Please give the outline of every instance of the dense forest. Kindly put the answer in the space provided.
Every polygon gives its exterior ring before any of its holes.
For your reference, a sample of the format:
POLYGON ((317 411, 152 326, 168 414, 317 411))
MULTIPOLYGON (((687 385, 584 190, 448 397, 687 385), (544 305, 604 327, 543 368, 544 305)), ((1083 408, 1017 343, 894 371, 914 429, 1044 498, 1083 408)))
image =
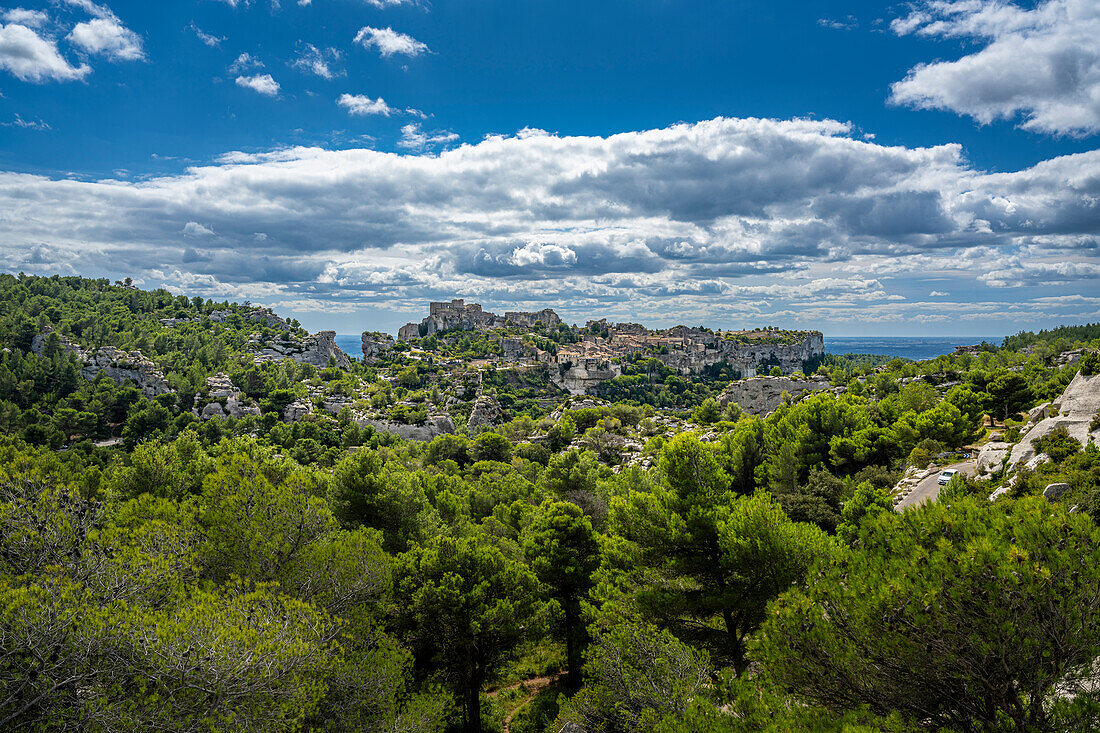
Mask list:
MULTIPOLYGON (((1096 373, 1100 326, 1079 326, 1010 337, 1002 346, 920 362, 855 355, 826 357, 817 369, 827 387, 758 416, 721 397, 735 375, 679 376, 653 359, 638 359, 594 397, 569 399, 540 375, 471 364, 499 347, 482 333, 447 333, 346 368, 255 358, 256 343, 306 336, 296 322, 273 326, 249 304, 221 303, 101 280, 0 276, 0 731, 328 731, 586 733, 722 731, 1079 731, 1100 729, 1100 528, 1100 450, 1056 430, 1034 447, 1049 460, 1027 469, 1007 466, 949 481, 935 502, 897 512, 892 491, 904 472, 952 462, 998 435, 1018 441, 1032 407, 1057 398, 1075 378, 1096 373), (89 375, 62 339, 87 351, 104 347, 139 353, 156 366, 170 390, 151 396, 129 381, 89 375), (428 440, 403 439, 363 418, 366 413, 411 426, 445 413, 457 428, 428 440), (207 415, 216 375, 227 375, 248 415, 207 415), (488 396, 502 408, 493 424, 474 430, 464 420, 488 396), (1042 495, 1053 482, 1068 487, 1054 502, 1042 495)), ((563 329, 527 335, 547 349, 577 336, 563 329)))

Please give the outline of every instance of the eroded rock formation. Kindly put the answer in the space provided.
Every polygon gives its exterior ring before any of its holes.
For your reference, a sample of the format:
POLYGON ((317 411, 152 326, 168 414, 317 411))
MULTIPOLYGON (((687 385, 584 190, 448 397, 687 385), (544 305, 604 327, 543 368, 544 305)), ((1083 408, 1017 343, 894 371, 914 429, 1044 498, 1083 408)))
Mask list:
POLYGON ((1100 439, 1100 431, 1090 432, 1090 424, 1100 409, 1100 374, 1088 376, 1078 373, 1066 388, 1061 396, 1047 406, 1036 417, 1045 415, 1024 434, 1013 448, 1009 458, 1010 465, 1028 461, 1035 457, 1034 440, 1049 434, 1057 428, 1064 427, 1072 437, 1076 439, 1084 446, 1091 440, 1100 439))
POLYGON ((736 402, 746 414, 764 417, 773 412, 782 404, 784 392, 788 393, 794 402, 808 393, 830 388, 829 381, 823 377, 803 380, 786 377, 757 377, 738 381, 731 384, 718 398, 719 403, 723 406, 736 402))
POLYGON ((124 352, 114 347, 107 346, 94 350, 85 350, 62 335, 58 334, 47 328, 43 333, 36 336, 32 340, 31 351, 41 357, 48 349, 51 335, 57 336, 57 347, 66 352, 75 354, 82 363, 80 375, 91 382, 101 374, 119 383, 130 382, 136 385, 147 398, 163 394, 174 393, 165 380, 164 375, 155 364, 138 351, 124 352))

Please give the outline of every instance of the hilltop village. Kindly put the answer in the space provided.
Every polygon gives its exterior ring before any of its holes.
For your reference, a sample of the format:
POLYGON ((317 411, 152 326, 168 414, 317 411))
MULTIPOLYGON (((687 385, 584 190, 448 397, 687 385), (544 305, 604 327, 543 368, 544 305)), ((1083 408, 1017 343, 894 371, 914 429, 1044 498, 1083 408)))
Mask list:
MULTIPOLYGON (((802 371, 811 374, 825 353, 822 333, 815 331, 791 331, 775 329, 724 331, 678 326, 671 329, 652 331, 638 323, 610 323, 605 319, 588 321, 583 328, 567 326, 551 308, 536 312, 506 312, 503 317, 484 310, 480 304, 457 300, 429 303, 429 314, 419 323, 410 323, 400 328, 397 339, 417 347, 425 338, 456 331, 474 331, 491 336, 500 347, 490 360, 517 365, 548 365, 551 382, 573 395, 594 394, 601 383, 623 375, 623 365, 641 356, 652 357, 684 377, 723 372, 735 378, 750 378, 762 373, 777 376, 802 371)), ((395 346, 395 341, 370 332, 363 334, 363 357, 371 361, 395 346)))

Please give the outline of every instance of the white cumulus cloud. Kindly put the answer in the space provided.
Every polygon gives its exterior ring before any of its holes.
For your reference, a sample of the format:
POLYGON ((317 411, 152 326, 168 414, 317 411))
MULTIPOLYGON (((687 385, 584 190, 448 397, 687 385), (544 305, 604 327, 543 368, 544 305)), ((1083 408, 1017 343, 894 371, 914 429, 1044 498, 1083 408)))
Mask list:
MULTIPOLYGON (((858 130, 835 120, 716 119, 607 136, 562 136, 531 129, 425 154, 397 154, 369 149, 287 148, 258 153, 229 152, 211 163, 155 179, 89 181, 0 172, 0 270, 95 271, 104 261, 134 277, 243 298, 255 295, 336 308, 372 303, 413 311, 424 301, 457 295, 519 307, 560 307, 564 313, 729 326, 795 322, 821 327, 858 316, 867 323, 958 322, 968 313, 982 318, 983 327, 1009 332, 1032 319, 1098 319, 1098 299, 1054 301, 1058 296, 1095 295, 1100 266, 1100 150, 1067 155, 1020 170, 994 173, 973 169, 958 145, 911 148, 865 141, 858 130), (937 293, 917 303, 915 293, 937 293)), ((405 130, 411 147, 452 136, 412 123, 405 130)))
POLYGON ((143 60, 145 56, 141 39, 137 34, 125 27, 116 18, 96 18, 76 25, 66 39, 89 54, 101 54, 112 60, 119 61, 130 61, 143 60))
POLYGON ((891 101, 918 108, 950 110, 973 118, 984 124, 999 119, 1020 119, 1020 127, 1037 132, 1072 135, 1100 133, 1100 4, 1094 0, 1044 0, 1031 9, 997 0, 932 0, 917 5, 907 16, 893 20, 890 28, 899 35, 913 34, 933 38, 960 38, 973 40, 983 47, 956 60, 922 64, 911 69, 905 79, 892 84, 891 101))
POLYGON ((20 8, 15 8, 3 11, 2 17, 5 22, 17 24, 32 28, 40 28, 46 25, 49 21, 49 17, 45 12, 20 8))
POLYGON ((281 88, 278 82, 274 80, 270 74, 258 74, 249 76, 238 76, 235 81, 238 86, 249 89, 263 95, 273 97, 278 96, 281 88))
POLYGON ((4 25, 0 23, 0 68, 4 69, 22 81, 41 83, 49 81, 71 81, 84 78, 91 72, 91 68, 85 64, 74 66, 61 55, 55 41, 41 36, 34 29, 15 23, 4 25))
POLYGON ((376 28, 368 26, 360 29, 354 39, 355 43, 360 43, 366 48, 375 48, 382 57, 389 57, 395 55, 417 56, 430 52, 427 45, 408 35, 395 31, 391 28, 376 28))
POLYGON ((397 111, 386 103, 381 97, 374 99, 364 95, 353 95, 345 93, 338 98, 337 104, 347 110, 349 114, 357 116, 368 116, 372 115, 389 116, 397 111))

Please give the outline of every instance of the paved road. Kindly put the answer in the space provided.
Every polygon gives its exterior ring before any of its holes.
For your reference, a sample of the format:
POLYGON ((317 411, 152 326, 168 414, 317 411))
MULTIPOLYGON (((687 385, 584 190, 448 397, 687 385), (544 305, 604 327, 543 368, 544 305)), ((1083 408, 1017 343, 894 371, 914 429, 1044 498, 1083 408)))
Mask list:
POLYGON ((974 475, 976 463, 973 459, 943 467, 920 482, 907 497, 897 504, 896 509, 901 511, 908 507, 916 506, 927 501, 934 501, 941 487, 938 483, 939 473, 949 468, 957 469, 965 475, 974 475))

